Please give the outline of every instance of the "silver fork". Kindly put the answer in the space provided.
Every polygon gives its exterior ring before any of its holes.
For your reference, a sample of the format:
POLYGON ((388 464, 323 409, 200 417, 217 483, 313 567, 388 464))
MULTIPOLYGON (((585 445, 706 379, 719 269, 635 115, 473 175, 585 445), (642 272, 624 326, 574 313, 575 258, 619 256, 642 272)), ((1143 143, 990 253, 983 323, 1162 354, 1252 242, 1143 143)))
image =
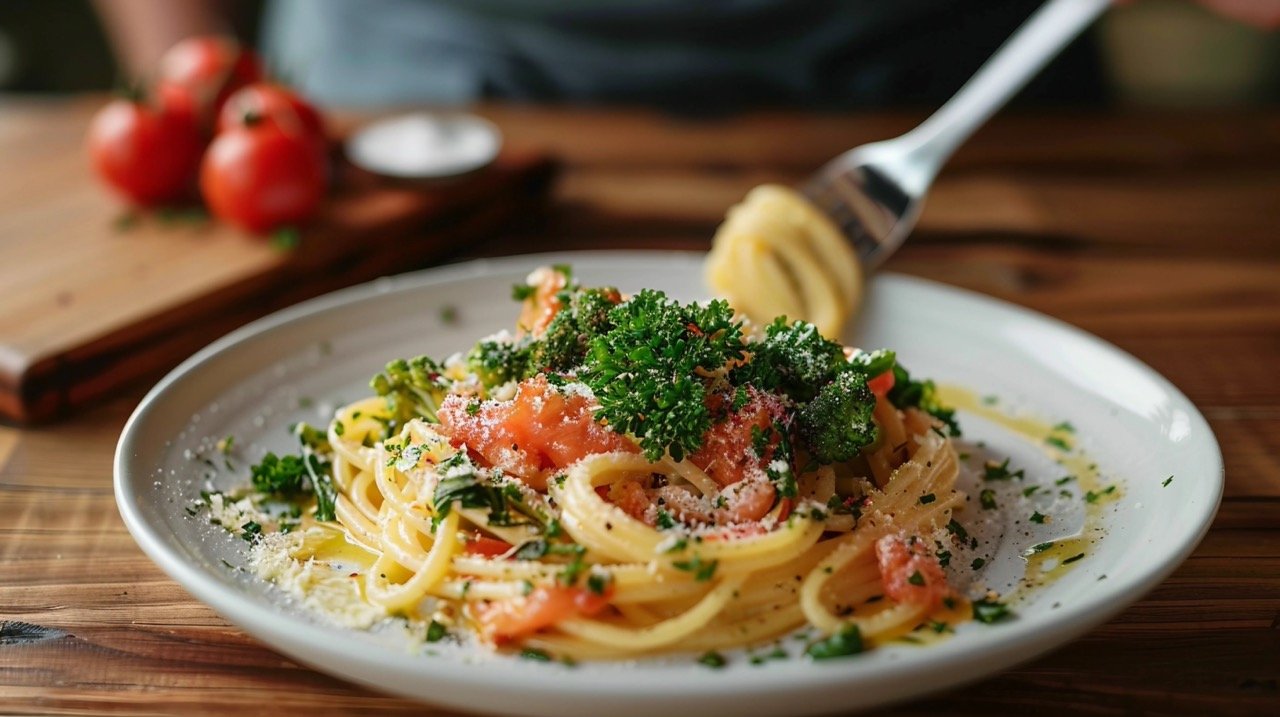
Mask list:
POLYGON ((828 162, 800 190, 835 221, 852 243, 867 270, 875 268, 899 248, 916 223, 929 188, 939 169, 958 147, 1079 34, 1107 9, 1112 0, 1047 0, 947 103, 915 129, 897 138, 859 146, 828 162))

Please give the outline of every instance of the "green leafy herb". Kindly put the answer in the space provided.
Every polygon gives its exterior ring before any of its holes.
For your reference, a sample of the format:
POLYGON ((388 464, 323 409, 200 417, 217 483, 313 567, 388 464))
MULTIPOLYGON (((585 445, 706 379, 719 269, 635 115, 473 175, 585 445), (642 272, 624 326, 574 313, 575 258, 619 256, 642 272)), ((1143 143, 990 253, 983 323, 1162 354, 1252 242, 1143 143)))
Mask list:
POLYGON ((514 284, 512 287, 512 298, 516 301, 524 301, 532 297, 536 292, 536 287, 528 284, 514 284))
POLYGON ((537 648, 528 647, 523 649, 520 653, 521 658, 533 661, 544 662, 548 662, 552 661, 551 655, 545 651, 537 648))
POLYGON ((302 457, 291 455, 280 457, 268 451, 260 463, 251 467, 251 479, 254 489, 262 493, 269 493, 284 496, 292 496, 304 490, 304 480, 307 476, 307 469, 302 457))
POLYGON ((812 643, 807 648, 805 653, 815 660, 828 659, 852 655, 862 652, 864 648, 860 631, 857 625, 849 625, 849 626, 825 639, 812 643))
POLYGON ((438 642, 446 636, 447 632, 446 626, 435 620, 431 620, 427 628, 426 635, 426 641, 430 643, 438 642))
POLYGON ((1037 511, 1035 511, 1029 519, 1033 523, 1041 524, 1045 523, 1047 516, 1044 515, 1037 511))
POLYGON ((508 493, 502 486, 490 484, 482 480, 465 452, 459 452, 439 464, 441 479, 437 485, 433 499, 437 518, 444 518, 449 514, 455 501, 459 502, 464 508, 489 508, 488 521, 493 525, 512 525, 512 520, 508 504, 508 493))
POLYGON ((1173 481, 1174 477, 1175 476, 1171 475, 1163 481, 1162 482, 1162 487, 1166 487, 1173 481))
POLYGON ((693 573, 695 581, 707 581, 713 576, 718 566, 718 560, 704 561, 700 556, 696 555, 690 560, 686 561, 672 561, 672 567, 684 571, 693 573))
POLYGON ((740 324, 733 320, 733 312, 726 302, 717 300, 703 306, 673 302, 657 291, 642 290, 632 299, 613 308, 607 316, 613 327, 591 340, 589 359, 579 377, 591 388, 600 404, 598 415, 618 432, 635 436, 650 461, 669 453, 676 461, 697 450, 711 422, 705 376, 746 357, 740 324))
POLYGON ((1063 438, 1051 435, 1045 438, 1045 443, 1063 451, 1071 451, 1071 445, 1063 438))
POLYGON ((925 578, 917 569, 909 577, 907 581, 909 584, 917 586, 921 586, 925 585, 925 578))
POLYGON ((919 503, 923 505, 928 504, 935 502, 936 498, 935 494, 930 493, 922 495, 919 499, 919 503))
POLYGON ((587 589, 591 592, 597 595, 605 595, 612 581, 612 576, 606 574, 593 572, 589 574, 586 583, 587 589))
POLYGON ((1085 557, 1085 553, 1081 553, 1076 555, 1069 558, 1064 559, 1062 562, 1064 565, 1073 563, 1082 559, 1085 557))
POLYGON ((942 405, 938 399, 936 386, 932 380, 913 381, 905 368, 895 363, 893 368, 894 376, 894 385, 887 396, 894 406, 901 409, 915 407, 932 415, 948 426, 951 436, 959 436, 961 432, 955 417, 955 410, 942 405))
POLYGON ((698 663, 714 669, 719 669, 725 667, 727 663, 726 659, 721 653, 714 651, 707 651, 696 659, 698 663))
POLYGON ((971 569, 976 570, 980 569, 986 564, 986 560, 980 557, 974 559, 971 563, 971 569))
POLYGON ((998 508, 994 491, 990 489, 982 489, 979 495, 982 508, 988 510, 994 510, 998 508))
POLYGON ((1006 458, 1001 464, 994 461, 989 461, 985 464, 983 477, 986 481, 1008 480, 1016 478, 1020 480, 1024 478, 1024 470, 1010 471, 1009 466, 1010 459, 1006 458))
POLYGON ((1095 503, 1104 496, 1112 494, 1116 489, 1116 485, 1111 485, 1097 492, 1091 491, 1087 491, 1085 497, 1086 502, 1091 503, 1095 503))
POLYGON ((1008 619, 1014 616, 1013 612, 1004 604, 998 601, 985 598, 973 601, 972 606, 974 619, 982 623, 991 624, 1008 619))

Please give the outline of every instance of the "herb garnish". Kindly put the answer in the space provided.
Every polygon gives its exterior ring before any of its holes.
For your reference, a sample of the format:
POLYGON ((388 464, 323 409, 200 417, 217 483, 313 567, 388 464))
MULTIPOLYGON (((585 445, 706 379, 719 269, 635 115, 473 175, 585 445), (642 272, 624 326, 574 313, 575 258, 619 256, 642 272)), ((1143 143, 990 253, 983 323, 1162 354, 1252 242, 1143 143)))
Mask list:
POLYGON ((816 660, 829 659, 857 654, 863 651, 864 647, 860 631, 856 624, 852 624, 839 632, 809 645, 806 650, 806 654, 816 660))

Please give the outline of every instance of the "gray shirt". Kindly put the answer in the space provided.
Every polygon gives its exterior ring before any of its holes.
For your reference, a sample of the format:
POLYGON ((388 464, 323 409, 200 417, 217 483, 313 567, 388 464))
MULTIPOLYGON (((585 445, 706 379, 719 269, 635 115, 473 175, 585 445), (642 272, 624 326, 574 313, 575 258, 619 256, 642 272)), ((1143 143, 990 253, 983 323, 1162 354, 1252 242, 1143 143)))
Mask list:
MULTIPOLYGON (((492 97, 520 100, 644 104, 688 111, 711 111, 773 105, 843 108, 884 104, 935 103, 952 93, 1038 4, 1041 0, 360 0, 275 0, 267 12, 266 49, 277 69, 324 104, 377 105, 412 103, 461 103, 492 97)), ((1066 99, 1092 83, 1096 76, 1071 78, 1068 73, 1066 99)))

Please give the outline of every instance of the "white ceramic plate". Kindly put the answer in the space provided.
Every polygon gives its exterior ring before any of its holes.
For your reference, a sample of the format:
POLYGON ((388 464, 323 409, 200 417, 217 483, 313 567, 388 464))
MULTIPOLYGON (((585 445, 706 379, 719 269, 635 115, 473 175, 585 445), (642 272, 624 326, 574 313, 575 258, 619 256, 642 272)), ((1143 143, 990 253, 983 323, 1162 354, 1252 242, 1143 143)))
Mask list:
MULTIPOLYGON (((247 544, 185 510, 208 480, 223 489, 245 482, 246 462, 293 445, 285 427, 300 419, 322 422, 337 404, 367 394, 366 380, 389 359, 423 353, 440 356, 469 347, 478 337, 510 325, 516 311, 509 288, 537 264, 570 262, 586 285, 613 284, 628 292, 651 286, 686 300, 703 297, 700 254, 632 252, 538 256, 482 261, 378 281, 317 299, 265 318, 221 339, 179 366, 149 393, 125 427, 116 456, 115 487, 119 510, 139 545, 177 582, 247 632, 299 661, 352 681, 464 710, 530 715, 801 714, 864 707, 922 694, 988 675, 1049 650, 1107 620, 1159 583, 1192 551, 1212 520, 1222 489, 1222 457, 1207 423, 1183 394, 1151 369, 1114 347, 1056 320, 970 293, 903 276, 881 275, 872 280, 863 318, 850 339, 862 346, 891 346, 912 372, 994 395, 1014 410, 1075 424, 1081 445, 1122 488, 1122 497, 1105 510, 1106 535, 1071 572, 1017 605, 1018 619, 1000 625, 964 624, 949 638, 927 646, 892 644, 854 657, 817 663, 799 656, 803 642, 783 641, 792 658, 756 665, 736 656, 724 670, 707 669, 688 658, 567 666, 494 656, 459 646, 411 647, 397 630, 361 632, 332 627, 241 569, 247 544), (189 455, 226 435, 235 435, 242 456, 237 471, 209 467, 189 455)), ((967 436, 1027 467, 1028 480, 1049 483, 1062 471, 1033 446, 992 424, 961 414, 967 436)), ((1018 572, 1026 540, 1039 541, 1024 520, 993 548, 987 581, 1018 572)), ((1065 518, 1052 529, 1070 530, 1065 518)))

